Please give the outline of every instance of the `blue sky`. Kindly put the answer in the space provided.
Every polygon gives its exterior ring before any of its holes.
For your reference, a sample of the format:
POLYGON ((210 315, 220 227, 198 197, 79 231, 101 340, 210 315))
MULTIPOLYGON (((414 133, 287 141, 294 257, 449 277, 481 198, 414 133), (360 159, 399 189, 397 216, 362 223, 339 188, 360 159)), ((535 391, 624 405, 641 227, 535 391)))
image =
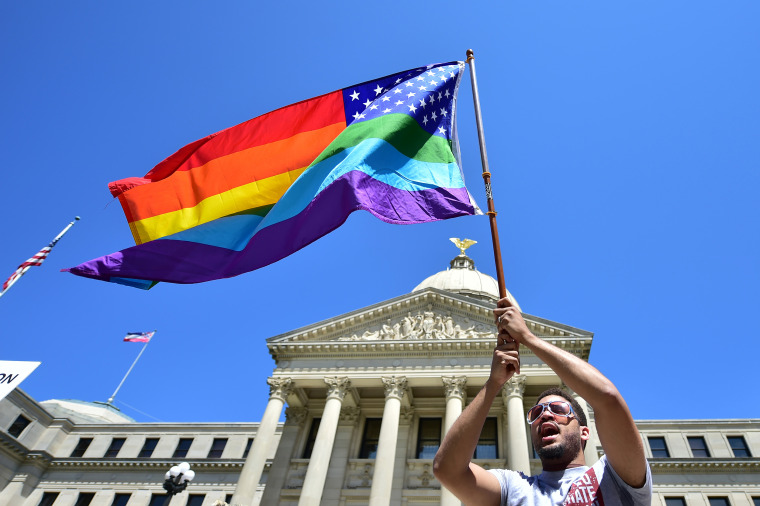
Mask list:
MULTIPOLYGON (((163 284, 148 292, 76 277, 58 270, 134 244, 120 208, 107 191, 108 181, 144 174, 169 154, 191 141, 282 106, 349 85, 428 63, 464 59, 466 48, 474 48, 507 285, 527 313, 595 332, 590 361, 618 384, 636 418, 760 418, 760 404, 746 402, 760 348, 753 325, 760 302, 759 170, 760 140, 760 3, 748 1, 540 2, 440 3, 284 2, 80 2, 4 3, 0 9, 0 156, 4 163, 0 178, 0 275, 4 279, 22 262, 48 243, 76 214, 82 217, 41 268, 34 268, 0 300, 0 359, 43 362, 21 386, 36 399, 69 398, 106 401, 140 350, 140 345, 120 342, 126 331, 159 330, 116 399, 116 405, 139 421, 259 421, 264 411, 273 364, 265 345, 265 338, 409 292, 424 278, 444 268, 457 252, 448 237, 468 237, 480 242, 468 251, 481 271, 495 275, 487 218, 469 217, 426 225, 393 226, 356 212, 343 227, 283 261, 237 278, 187 286, 163 284)), ((459 94, 458 124, 465 178, 477 202, 485 206, 468 71, 459 94)))

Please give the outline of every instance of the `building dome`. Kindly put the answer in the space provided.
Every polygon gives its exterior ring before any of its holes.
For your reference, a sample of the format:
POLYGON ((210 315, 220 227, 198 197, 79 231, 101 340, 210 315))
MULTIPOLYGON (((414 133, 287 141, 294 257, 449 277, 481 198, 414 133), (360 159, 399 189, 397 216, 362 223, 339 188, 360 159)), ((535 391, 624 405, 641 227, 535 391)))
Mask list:
POLYGON ((69 399, 51 399, 40 403, 54 418, 67 418, 77 423, 92 424, 115 423, 115 424, 136 422, 132 418, 120 412, 120 410, 111 404, 100 402, 91 402, 69 399))
MULTIPOLYGON (((496 303, 499 298, 498 284, 496 279, 477 270, 472 259, 466 255, 462 249, 461 253, 452 260, 448 269, 437 273, 427 278, 415 287, 411 292, 416 292, 428 288, 434 288, 496 303)), ((507 296, 520 311, 519 305, 513 296, 507 290, 507 296)))

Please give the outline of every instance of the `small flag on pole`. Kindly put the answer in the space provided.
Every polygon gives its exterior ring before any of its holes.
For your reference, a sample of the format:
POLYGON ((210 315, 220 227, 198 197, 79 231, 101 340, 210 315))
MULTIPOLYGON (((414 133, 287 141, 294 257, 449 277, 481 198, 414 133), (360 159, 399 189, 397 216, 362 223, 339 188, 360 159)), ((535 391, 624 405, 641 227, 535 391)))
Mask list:
MULTIPOLYGON (((27 272, 28 269, 34 266, 40 266, 48 256, 52 249, 63 236, 73 225, 74 221, 72 221, 52 240, 48 246, 44 247, 40 251, 17 267, 19 268, 5 281, 0 292, 0 297, 27 272)), ((75 217, 75 222, 81 218, 75 217)))
POLYGON ((31 267, 41 265, 47 257, 55 243, 50 243, 49 245, 43 248, 31 258, 22 263, 12 275, 7 279, 3 285, 3 291, 4 291, 26 272, 31 267))
POLYGON ((131 332, 126 335, 124 339, 125 342, 149 342, 152 337, 155 333, 155 330, 150 332, 134 333, 131 332))

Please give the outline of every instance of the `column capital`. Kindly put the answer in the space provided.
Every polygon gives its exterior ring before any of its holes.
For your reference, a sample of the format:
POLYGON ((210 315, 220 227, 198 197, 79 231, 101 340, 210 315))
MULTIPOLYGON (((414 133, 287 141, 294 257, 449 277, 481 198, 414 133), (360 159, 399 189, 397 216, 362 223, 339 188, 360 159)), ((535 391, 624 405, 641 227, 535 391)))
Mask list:
POLYGON ((361 410, 359 407, 349 406, 345 406, 341 408, 340 415, 340 421, 344 423, 350 424, 354 424, 358 421, 361 410))
POLYGON ((380 377, 384 387, 386 400, 392 398, 400 400, 404 397, 407 389, 407 378, 403 376, 392 376, 388 377, 380 377))
POLYGON ((467 380, 466 376, 443 376, 442 379, 446 395, 446 399, 457 398, 464 402, 466 394, 465 389, 467 380))
POLYGON ((415 410, 413 406, 402 406, 400 413, 400 422, 408 424, 412 422, 414 416, 415 410))
POLYGON ((512 397, 517 397, 522 398, 524 392, 526 380, 526 376, 522 375, 515 375, 505 384, 502 391, 502 395, 504 399, 508 399, 512 397))
POLYGON ((288 397, 293 390, 294 386, 291 378, 280 378, 268 377, 267 382, 270 387, 270 399, 275 398, 286 402, 288 397))
POLYGON ((328 387, 327 395, 327 399, 335 398, 342 402, 351 384, 349 379, 346 377, 326 377, 324 380, 328 387))
POLYGON ((308 409, 304 407, 286 407, 285 412, 286 418, 285 425, 295 425, 302 426, 305 420, 308 413, 308 409))

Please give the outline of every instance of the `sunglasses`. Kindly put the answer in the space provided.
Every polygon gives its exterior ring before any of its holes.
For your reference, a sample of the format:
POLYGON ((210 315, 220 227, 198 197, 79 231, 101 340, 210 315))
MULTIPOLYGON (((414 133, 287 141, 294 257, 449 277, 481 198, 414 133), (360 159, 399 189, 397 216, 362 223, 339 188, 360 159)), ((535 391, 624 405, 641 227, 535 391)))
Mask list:
POLYGON ((546 408, 555 415, 567 417, 574 416, 574 411, 571 405, 565 401, 552 401, 546 403, 538 404, 532 407, 529 411, 526 418, 529 424, 533 424, 543 413, 546 408))

